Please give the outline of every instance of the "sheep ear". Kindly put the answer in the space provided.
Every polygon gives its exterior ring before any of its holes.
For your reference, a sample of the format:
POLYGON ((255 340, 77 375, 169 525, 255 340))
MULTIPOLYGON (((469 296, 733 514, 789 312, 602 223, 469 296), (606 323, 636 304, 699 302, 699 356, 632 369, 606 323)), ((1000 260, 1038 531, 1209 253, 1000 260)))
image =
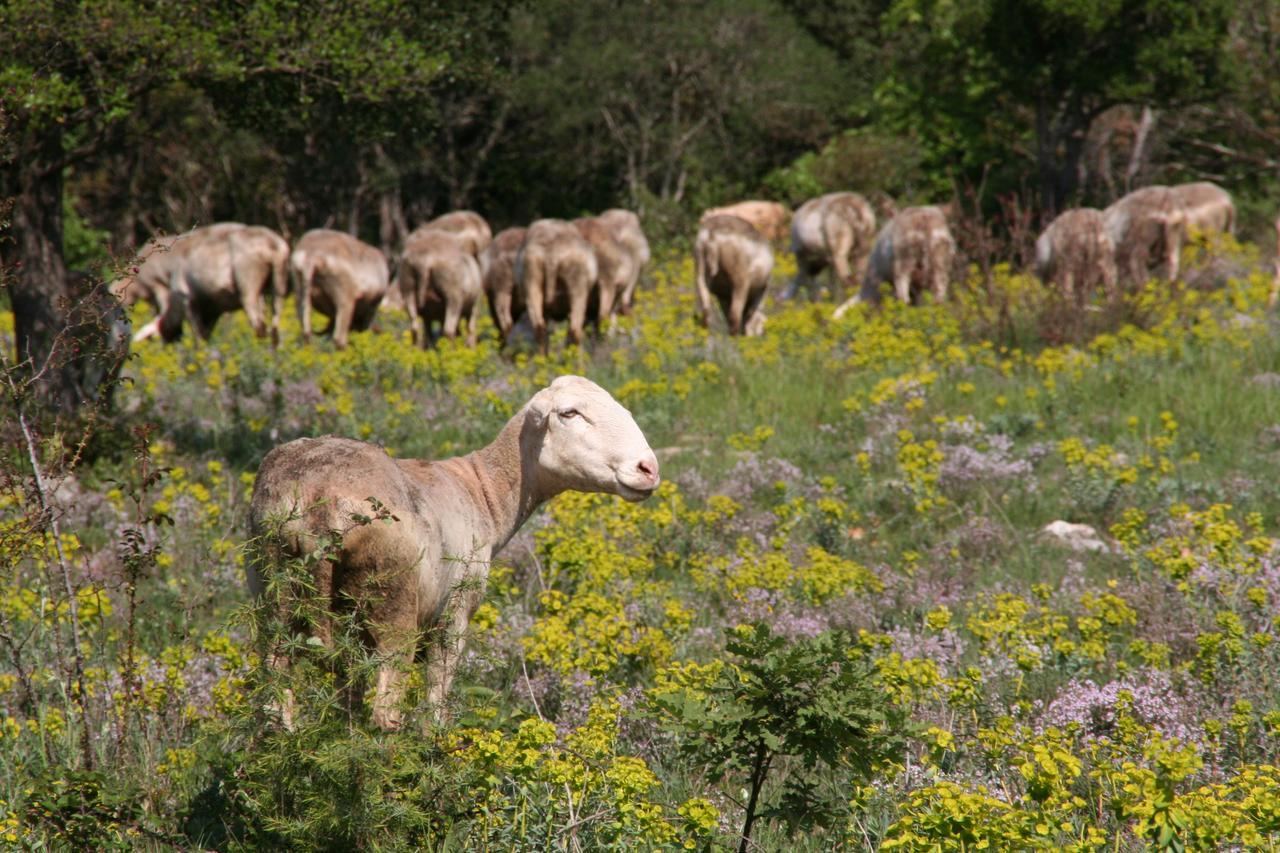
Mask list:
POLYGON ((526 408, 532 419, 539 425, 545 424, 548 417, 553 410, 551 388, 544 388, 531 398, 526 408))

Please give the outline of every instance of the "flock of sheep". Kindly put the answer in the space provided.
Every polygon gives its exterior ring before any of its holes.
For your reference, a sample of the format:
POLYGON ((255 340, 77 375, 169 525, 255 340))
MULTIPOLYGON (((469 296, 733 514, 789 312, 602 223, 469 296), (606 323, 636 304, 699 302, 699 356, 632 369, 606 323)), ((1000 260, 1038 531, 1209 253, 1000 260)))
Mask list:
MULTIPOLYGON (((462 457, 437 461, 393 458, 377 445, 334 436, 298 439, 273 449, 259 466, 250 513, 253 549, 247 580, 256 596, 269 587, 281 555, 310 556, 341 531, 342 545, 309 562, 316 594, 335 612, 354 599, 370 604, 365 636, 380 661, 372 706, 373 723, 389 730, 401 725, 404 675, 420 652, 427 660, 428 699, 440 719, 471 618, 482 599, 491 559, 541 504, 562 491, 604 492, 637 502, 651 495, 660 483, 658 460, 630 413, 599 386, 582 377, 562 376, 532 397, 488 446, 462 457), (366 517, 372 512, 392 524, 352 524, 352 518, 366 517), (438 641, 423 644, 424 632, 434 631, 438 641)), ((581 342, 588 320, 601 330, 630 308, 650 250, 636 214, 621 209, 572 221, 545 219, 493 235, 486 221, 468 210, 449 213, 418 228, 406 239, 393 282, 384 252, 342 232, 319 228, 305 233, 293 249, 270 229, 225 222, 149 243, 134 273, 112 286, 122 301, 147 299, 158 316, 136 335, 175 339, 186 321, 207 338, 220 314, 243 307, 257 335, 278 337, 281 305, 293 279, 305 337, 310 335, 312 310, 328 315, 335 346, 345 346, 350 331, 367 329, 384 300, 409 311, 418 343, 428 345, 436 333, 454 337, 465 319, 474 344, 476 309, 483 292, 504 342, 523 316, 545 351, 548 320, 568 321, 570 342, 581 342), (269 326, 265 295, 274 296, 269 326)), ((760 334, 765 324, 762 306, 778 245, 789 236, 798 269, 785 297, 816 288, 816 276, 830 268, 836 293, 848 282, 861 281, 861 290, 837 309, 879 298, 880 284, 890 282, 898 299, 909 303, 925 290, 944 300, 956 249, 943 207, 913 207, 894 213, 877 233, 873 208, 857 193, 833 193, 808 201, 793 214, 777 203, 754 201, 705 212, 700 222, 694 249, 698 306, 704 323, 709 322, 713 297, 719 301, 731 334, 760 334)), ((1162 264, 1168 277, 1177 276, 1180 247, 1190 231, 1232 230, 1236 211, 1228 194, 1210 183, 1136 190, 1105 210, 1071 209, 1054 220, 1037 241, 1036 271, 1071 297, 1082 299, 1100 285, 1114 296, 1121 277, 1140 281, 1162 264)), ((295 626, 329 645, 333 628, 327 617, 295 626)), ((292 698, 286 695, 278 710, 283 725, 293 725, 292 698)), ((269 663, 284 668, 291 661, 279 653, 269 663)))
MULTIPOLYGON (((493 235, 487 221, 471 210, 448 213, 416 228, 405 240, 393 278, 384 252, 343 232, 320 228, 306 232, 291 251, 283 237, 265 227, 223 222, 151 241, 142 249, 135 272, 113 283, 113 292, 127 305, 142 298, 156 307, 156 318, 137 332, 135 341, 159 334, 166 342, 180 337, 185 322, 206 339, 221 314, 243 307, 256 334, 278 340, 281 306, 293 282, 304 336, 311 337, 313 310, 326 315, 335 346, 345 347, 351 331, 367 330, 382 303, 408 311, 418 344, 457 335, 465 321, 468 344, 476 344, 476 313, 483 293, 503 343, 525 317, 540 348, 546 352, 549 321, 568 321, 568 341, 580 345, 588 322, 599 332, 630 311, 651 249, 635 213, 617 209, 575 220, 543 219, 493 235), (265 304, 268 291, 273 305, 269 323, 265 304)), ((697 304, 704 325, 710 322, 712 299, 719 302, 731 334, 759 335, 766 324, 762 308, 774 260, 774 248, 789 239, 798 269, 783 298, 816 288, 816 276, 829 268, 838 294, 846 284, 860 283, 860 289, 836 310, 837 318, 858 302, 878 300, 881 283, 891 283, 897 299, 912 303, 927 289, 937 301, 945 300, 956 249, 944 206, 920 206, 892 212, 880 231, 871 205, 858 193, 836 192, 809 200, 793 213, 776 202, 750 201, 707 211, 701 218, 694 249, 697 304)), ((1168 279, 1177 277, 1180 248, 1191 233, 1234 230, 1235 210, 1230 194, 1210 182, 1151 187, 1133 191, 1104 210, 1082 208, 1065 211, 1047 227, 1036 243, 1036 274, 1082 304, 1099 285, 1114 299, 1121 280, 1140 281, 1162 266, 1168 279)))

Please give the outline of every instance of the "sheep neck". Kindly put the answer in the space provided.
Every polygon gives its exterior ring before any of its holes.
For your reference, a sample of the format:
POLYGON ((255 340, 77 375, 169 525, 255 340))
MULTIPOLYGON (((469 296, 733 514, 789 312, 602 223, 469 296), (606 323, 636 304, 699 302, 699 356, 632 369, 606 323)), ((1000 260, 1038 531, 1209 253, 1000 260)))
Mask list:
POLYGON ((523 411, 511 419, 491 444, 462 458, 473 471, 483 509, 490 522, 490 543, 495 554, 508 542, 537 508, 553 495, 539 481, 535 462, 522 453, 521 435, 525 420, 523 411))

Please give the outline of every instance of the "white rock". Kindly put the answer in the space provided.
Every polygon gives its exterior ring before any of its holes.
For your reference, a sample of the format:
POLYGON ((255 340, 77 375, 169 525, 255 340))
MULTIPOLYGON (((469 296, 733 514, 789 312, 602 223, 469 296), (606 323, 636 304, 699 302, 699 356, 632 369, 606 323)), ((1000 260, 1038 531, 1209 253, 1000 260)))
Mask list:
POLYGON ((1101 538, 1096 530, 1089 525, 1072 523, 1062 520, 1056 520, 1042 528, 1041 534, 1055 539, 1061 544, 1075 551, 1110 551, 1109 546, 1101 538))

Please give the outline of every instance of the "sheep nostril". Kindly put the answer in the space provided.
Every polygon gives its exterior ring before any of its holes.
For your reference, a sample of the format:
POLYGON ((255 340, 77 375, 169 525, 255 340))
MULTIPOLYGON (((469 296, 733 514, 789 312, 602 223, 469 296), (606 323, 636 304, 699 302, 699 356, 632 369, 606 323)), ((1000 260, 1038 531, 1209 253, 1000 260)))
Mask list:
POLYGON ((658 477, 658 465, 655 457, 650 459, 642 459, 637 464, 637 470, 648 479, 652 481, 656 481, 658 477))

